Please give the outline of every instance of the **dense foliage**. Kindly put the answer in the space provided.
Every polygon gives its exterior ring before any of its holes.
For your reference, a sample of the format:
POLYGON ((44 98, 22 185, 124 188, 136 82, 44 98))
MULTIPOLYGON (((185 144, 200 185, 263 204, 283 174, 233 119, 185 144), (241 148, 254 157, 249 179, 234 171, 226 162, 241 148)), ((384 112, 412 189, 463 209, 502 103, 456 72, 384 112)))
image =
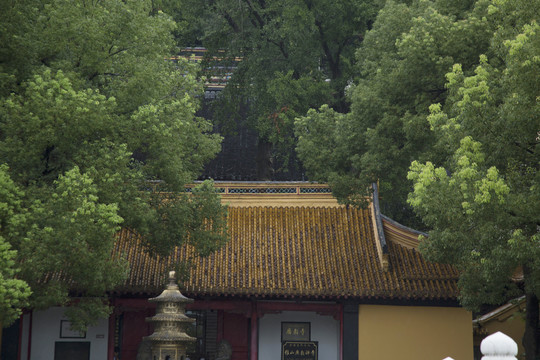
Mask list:
MULTIPOLYGON (((0 21, 2 45, 0 51, 0 157, 2 165, 2 202, 10 206, 2 208, 0 233, 7 270, 2 269, 3 276, 14 277, 13 271, 20 269, 18 279, 25 281, 32 290, 30 305, 37 308, 69 303, 73 294, 80 298, 70 312, 76 326, 82 327, 88 322, 109 312, 104 294, 126 279, 127 267, 123 260, 113 261, 110 256, 116 231, 122 226, 132 228, 144 235, 152 252, 166 253, 178 244, 191 243, 205 255, 222 244, 225 213, 211 184, 204 184, 190 196, 185 195, 184 185, 196 178, 204 163, 219 151, 220 136, 209 134, 212 124, 195 116, 202 87, 195 77, 196 69, 186 62, 173 63, 165 60, 177 51, 172 33, 176 25, 170 17, 152 8, 150 1, 75 1, 57 0, 43 1, 23 0, 0 2, 0 21), (3 224, 17 224, 14 229, 3 224)), ((25 302, 14 303, 11 307, 20 308, 25 302)))
POLYGON ((231 78, 215 105, 215 118, 223 128, 235 130, 238 123, 251 128, 257 132, 259 141, 258 178, 262 180, 271 180, 271 170, 287 162, 287 158, 294 150, 293 124, 295 117, 304 115, 308 109, 326 104, 342 111, 349 108, 343 90, 352 76, 355 50, 362 41, 365 32, 371 25, 381 2, 374 0, 365 1, 347 0, 332 1, 326 0, 280 1, 250 0, 229 0, 207 1, 187 1, 184 18, 191 21, 186 37, 199 40, 201 44, 210 50, 208 59, 210 66, 215 56, 220 59, 217 65, 227 65, 226 59, 239 59, 231 78), (273 156, 277 157, 272 166, 269 158, 273 156))
POLYGON ((12 249, 11 242, 16 241, 19 236, 19 230, 21 226, 26 220, 26 216, 21 210, 22 205, 21 202, 22 193, 9 177, 6 165, 0 165, 0 272, 0 324, 9 324, 19 316, 21 307, 26 305, 31 292, 27 283, 16 277, 20 269, 16 262, 17 256, 17 251, 12 249))
POLYGON ((347 203, 356 203, 369 194, 370 183, 379 181, 383 198, 382 205, 385 212, 397 220, 421 227, 405 203, 410 186, 405 179, 410 162, 432 154, 433 139, 425 118, 432 103, 444 101, 447 95, 444 77, 454 63, 461 63, 465 70, 470 69, 482 50, 487 48, 489 41, 488 31, 481 26, 481 17, 482 6, 471 8, 471 2, 453 2, 454 6, 448 6, 448 2, 424 1, 414 1, 409 5, 400 2, 388 1, 377 17, 372 29, 368 32, 362 45, 357 51, 358 65, 358 77, 348 91, 352 102, 351 111, 343 115, 324 108, 318 114, 314 109, 305 117, 298 120, 296 129, 299 139, 297 150, 311 178, 330 182, 338 198, 347 203), (327 138, 331 139, 329 147, 324 144, 327 138), (318 151, 323 146, 329 154, 318 151))
POLYGON ((449 97, 445 106, 433 105, 428 120, 437 143, 435 147, 449 155, 443 162, 412 163, 409 177, 414 183, 414 191, 410 194, 409 201, 431 229, 429 237, 422 242, 422 250, 430 260, 454 263, 461 272, 460 284, 462 304, 476 310, 482 303, 497 304, 524 292, 527 298, 527 325, 524 340, 527 359, 537 359, 540 354, 539 324, 540 268, 540 108, 538 101, 540 86, 540 26, 536 21, 540 12, 540 1, 519 3, 501 2, 490 4, 486 16, 493 29, 490 51, 481 56, 473 74, 465 74, 460 65, 455 65, 452 72, 447 74, 449 97), (515 282, 516 271, 522 282, 515 282))
POLYGON ((421 244, 421 251, 429 260, 453 264, 461 271, 460 286, 462 303, 469 309, 478 309, 481 304, 498 304, 524 292, 527 296, 527 328, 524 341, 528 360, 539 356, 538 301, 540 294, 540 152, 540 108, 538 104, 540 84, 540 38, 537 20, 540 14, 540 1, 479 0, 475 1, 414 1, 407 3, 388 1, 381 11, 358 53, 359 77, 349 91, 352 102, 351 112, 345 114, 323 107, 297 120, 298 151, 307 169, 317 179, 329 181, 342 201, 358 204, 369 194, 370 183, 378 180, 381 184, 383 208, 386 213, 410 226, 423 226, 430 234, 421 244), (417 220, 410 214, 408 204, 420 216, 417 220))

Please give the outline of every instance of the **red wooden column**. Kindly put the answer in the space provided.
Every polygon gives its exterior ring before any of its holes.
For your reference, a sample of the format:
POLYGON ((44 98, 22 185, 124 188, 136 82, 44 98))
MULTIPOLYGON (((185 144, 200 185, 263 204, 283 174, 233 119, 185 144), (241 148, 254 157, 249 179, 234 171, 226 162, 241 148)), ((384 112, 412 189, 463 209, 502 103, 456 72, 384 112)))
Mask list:
POLYGON ((257 360, 258 358, 258 322, 257 305, 256 301, 252 301, 251 323, 251 335, 250 352, 251 352, 250 356, 250 360, 257 360))
POLYGON ((29 321, 29 333, 28 340, 27 359, 30 360, 31 358, 31 350, 32 340, 32 336, 33 328, 32 330, 33 324, 33 314, 34 310, 32 310, 31 312, 30 310, 29 321))

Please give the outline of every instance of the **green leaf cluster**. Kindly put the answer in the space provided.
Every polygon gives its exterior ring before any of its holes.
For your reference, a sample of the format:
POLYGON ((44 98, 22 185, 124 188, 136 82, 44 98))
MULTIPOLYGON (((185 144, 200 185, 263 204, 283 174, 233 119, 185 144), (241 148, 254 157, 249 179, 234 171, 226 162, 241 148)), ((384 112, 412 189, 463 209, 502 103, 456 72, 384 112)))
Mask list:
POLYGON ((351 111, 342 116, 340 128, 334 127, 333 114, 327 120, 327 132, 334 133, 339 146, 318 143, 317 134, 310 131, 313 113, 298 121, 296 131, 299 138, 297 150, 310 178, 330 182, 340 200, 345 203, 356 203, 369 194, 371 183, 379 181, 382 198, 381 204, 385 213, 397 220, 419 228, 424 226, 413 214, 405 201, 411 185, 405 180, 411 161, 431 156, 435 140, 425 119, 432 103, 444 102, 448 94, 444 76, 452 67, 453 63, 461 63, 465 70, 471 69, 481 51, 487 49, 492 30, 482 18, 486 5, 481 2, 464 1, 458 2, 425 1, 398 2, 389 0, 379 12, 372 27, 366 34, 363 42, 356 52, 357 62, 357 73, 354 83, 346 88, 351 101, 351 111), (324 172, 310 166, 312 155, 323 145, 335 154, 321 160, 320 168, 329 169, 324 172), (341 158, 341 162, 335 162, 334 158, 341 158))
POLYGON ((17 257, 17 251, 12 248, 11 242, 18 241, 23 227, 27 220, 27 214, 23 208, 21 198, 25 195, 10 178, 5 165, 0 165, 0 322, 1 326, 9 326, 22 312, 22 308, 28 304, 28 299, 31 293, 29 286, 25 281, 18 278, 19 266, 16 261, 17 257))
POLYGON ((525 11, 525 2, 493 2, 487 7, 486 22, 496 23, 487 55, 481 55, 473 73, 467 75, 458 64, 447 75, 448 99, 444 107, 433 104, 428 120, 433 134, 437 141, 436 148, 447 155, 444 161, 412 164, 408 178, 414 182, 414 189, 408 200, 432 230, 429 237, 422 244, 423 251, 431 260, 456 264, 463 274, 460 280, 462 302, 468 307, 475 309, 484 303, 498 304, 519 290, 511 279, 516 269, 523 269, 525 280, 525 292, 540 296, 540 237, 538 229, 540 222, 540 158, 538 130, 540 126, 540 107, 538 103, 540 34, 536 16, 540 11, 540 2, 527 3, 530 9, 525 11), (510 12, 514 15, 501 17, 499 11, 510 12))
MULTIPOLYGON (((176 51, 173 33, 177 25, 169 16, 155 9, 150 1, 22 0, 3 2, 0 6, 0 80, 0 159, 2 164, 2 197, 17 199, 11 210, 2 213, 0 233, 5 243, 6 269, 20 270, 17 276, 32 288, 29 306, 39 308, 70 303, 77 305, 69 312, 80 317, 73 322, 80 328, 109 311, 105 295, 127 277, 127 264, 123 259, 111 260, 115 234, 123 225, 144 235, 152 252, 167 253, 175 246, 190 243, 199 248, 199 254, 207 254, 223 244, 226 209, 220 205, 219 197, 210 184, 203 184, 188 197, 184 186, 195 179, 205 163, 219 151, 221 136, 210 133, 213 125, 195 115, 203 85, 196 79, 197 67, 185 61, 167 61, 176 51)), ((26 306, 22 299, 15 308, 26 306)), ((8 279, 16 274, 5 272, 8 279)))

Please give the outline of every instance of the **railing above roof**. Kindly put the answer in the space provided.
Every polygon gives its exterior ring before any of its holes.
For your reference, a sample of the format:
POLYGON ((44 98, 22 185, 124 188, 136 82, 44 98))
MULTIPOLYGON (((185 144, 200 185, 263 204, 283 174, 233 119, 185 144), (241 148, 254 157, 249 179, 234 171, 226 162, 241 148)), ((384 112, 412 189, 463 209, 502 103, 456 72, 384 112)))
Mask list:
POLYGON ((222 195, 245 194, 255 195, 292 194, 300 195, 307 194, 331 194, 331 190, 328 185, 304 182, 216 182, 215 186, 222 195))
MULTIPOLYGON (((315 205, 322 206, 338 206, 338 202, 334 197, 330 188, 328 185, 309 182, 215 182, 214 185, 222 197, 222 202, 234 206, 311 206, 315 205)), ((190 191, 196 184, 186 186, 186 191, 190 191)))

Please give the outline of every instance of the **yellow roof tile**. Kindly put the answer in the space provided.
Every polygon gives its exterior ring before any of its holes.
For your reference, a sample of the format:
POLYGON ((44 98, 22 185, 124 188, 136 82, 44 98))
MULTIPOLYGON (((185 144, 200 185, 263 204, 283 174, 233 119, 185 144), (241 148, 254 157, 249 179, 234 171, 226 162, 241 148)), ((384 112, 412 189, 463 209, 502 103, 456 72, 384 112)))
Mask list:
MULTIPOLYGON (((370 210, 335 207, 296 206, 292 207, 230 207, 228 218, 230 241, 221 249, 205 258, 196 257, 187 281, 182 286, 185 293, 191 296, 251 296, 271 298, 293 297, 312 298, 341 298, 345 297, 399 299, 455 299, 457 295, 457 272, 450 267, 426 262, 415 249, 392 240, 388 241, 389 269, 384 272, 379 261, 370 210)), ((194 252, 188 247, 179 248, 167 258, 151 258, 145 250, 138 235, 124 228, 119 234, 114 256, 126 252, 131 268, 130 277, 118 292, 125 293, 142 293, 159 291, 172 264, 192 256, 194 252)))

